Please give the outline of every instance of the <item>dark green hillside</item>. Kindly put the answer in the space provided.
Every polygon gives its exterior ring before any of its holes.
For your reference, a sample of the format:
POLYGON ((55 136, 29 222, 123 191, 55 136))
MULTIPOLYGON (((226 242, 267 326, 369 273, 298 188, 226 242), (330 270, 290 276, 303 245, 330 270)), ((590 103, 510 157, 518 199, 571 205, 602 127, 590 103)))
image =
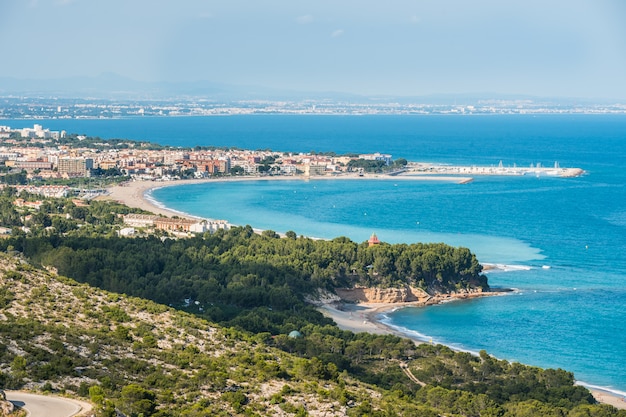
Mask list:
POLYGON ((450 292, 488 289, 486 278, 480 274, 481 267, 472 253, 464 248, 454 248, 444 244, 382 245, 368 247, 367 243, 358 244, 346 238, 325 241, 306 238, 279 238, 273 231, 257 235, 247 226, 185 239, 161 239, 155 236, 143 238, 96 237, 51 235, 35 237, 25 236, 4 240, 0 246, 20 251, 35 263, 56 269, 58 273, 106 290, 149 299, 162 304, 186 308, 211 320, 226 324, 235 324, 254 332, 267 331, 276 334, 311 322, 321 324, 326 322, 302 299, 318 289, 332 290, 337 287, 368 286, 416 286, 431 292, 450 292), (256 320, 250 320, 249 312, 257 309, 256 320))

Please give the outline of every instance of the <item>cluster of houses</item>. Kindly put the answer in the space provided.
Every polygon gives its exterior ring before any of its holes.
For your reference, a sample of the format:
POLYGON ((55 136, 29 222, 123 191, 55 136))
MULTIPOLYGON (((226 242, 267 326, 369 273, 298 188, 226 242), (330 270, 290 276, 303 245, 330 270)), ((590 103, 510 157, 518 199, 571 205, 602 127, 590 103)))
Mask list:
MULTIPOLYGON (((378 153, 353 156, 338 156, 297 153, 286 153, 267 150, 213 149, 182 150, 178 149, 147 149, 131 141, 115 149, 104 142, 100 148, 76 148, 55 143, 58 139, 66 136, 66 132, 52 132, 37 124, 32 128, 12 129, 7 126, 0 126, 0 164, 17 172, 26 172, 29 178, 71 178, 92 176, 93 170, 115 170, 137 179, 164 180, 177 179, 182 174, 202 178, 222 174, 253 175, 296 175, 313 176, 338 174, 347 171, 349 162, 355 159, 376 160, 383 161, 389 166, 392 162, 391 155, 378 153), (27 143, 22 138, 28 138, 27 143)), ((183 234, 213 232, 231 227, 225 220, 195 220, 135 214, 124 215, 125 228, 120 231, 120 235, 129 236, 136 233, 135 228, 149 228, 183 234)), ((29 193, 46 197, 68 197, 73 193, 69 186, 26 185, 16 187, 18 192, 25 191, 29 193)), ((18 200, 23 208, 38 209, 37 204, 18 200)))
MULTIPOLYGON (((34 212, 39 211, 44 203, 42 200, 30 201, 20 197, 18 197, 11 203, 17 208, 20 215, 25 222, 29 221, 32 217, 34 212)), ((18 192, 26 191, 32 194, 50 197, 60 197, 57 195, 50 195, 49 191, 47 188, 52 186, 33 187, 21 186, 17 186, 18 192)), ((0 226, 0 236, 10 235, 13 230, 11 227, 0 226)), ((75 206, 80 207, 88 206, 88 203, 80 199, 72 199, 72 202, 75 206)), ((21 226, 20 229, 27 233, 29 233, 31 229, 26 226, 21 226)), ((71 218, 70 214, 65 214, 65 218, 71 218)), ((5 185, 0 185, 0 189, 6 187, 5 185)), ((57 189, 62 187, 53 187, 57 189)), ((47 228, 51 228, 49 225, 47 228)))
POLYGON ((30 194, 39 195, 44 197, 53 198, 64 198, 70 196, 70 187, 61 185, 15 185, 18 194, 24 191, 28 192, 30 194))
POLYGON ((137 214, 125 214, 123 218, 125 225, 130 226, 120 230, 119 234, 122 236, 133 236, 136 232, 135 228, 153 228, 157 230, 162 230, 170 232, 187 233, 203 233, 208 232, 213 233, 220 229, 229 230, 230 224, 224 220, 213 220, 199 219, 195 220, 191 219, 162 217, 157 215, 137 214))
MULTIPOLYGON (((192 219, 182 218, 172 218, 146 214, 137 214, 133 213, 122 216, 125 227, 118 231, 120 236, 133 236, 137 232, 136 228, 146 229, 146 228, 171 232, 176 235, 188 235, 194 233, 214 233, 221 229, 227 230, 232 227, 227 221, 223 220, 192 219)), ((25 213, 39 211, 43 203, 41 200, 33 201, 29 201, 22 198, 17 198, 13 201, 13 205, 25 211, 25 213)), ((32 187, 19 186, 19 191, 25 190, 32 194, 53 197, 58 195, 52 195, 45 189, 52 186, 32 187)), ((78 207, 88 206, 88 203, 80 199, 73 199, 72 202, 78 207)), ((10 234, 12 229, 0 226, 0 234, 10 234)), ((27 220, 31 216, 27 214, 23 217, 27 220)))
POLYGON ((378 153, 355 156, 333 156, 298 153, 286 153, 271 151, 257 151, 233 149, 193 150, 150 150, 137 147, 131 141, 121 150, 102 145, 101 149, 83 148, 78 149, 60 145, 55 146, 55 139, 65 136, 65 132, 51 132, 38 124, 32 129, 14 129, 0 125, 0 163, 17 170, 25 170, 30 177, 56 178, 88 177, 96 169, 106 170, 115 169, 126 175, 147 179, 174 179, 182 173, 200 178, 215 175, 236 172, 242 175, 300 175, 310 176, 336 174, 345 172, 351 159, 383 160, 388 165, 392 163, 391 155, 378 153), (23 142, 10 137, 11 133, 31 138, 29 142, 32 146, 26 147, 23 142), (41 142, 45 146, 37 146, 41 142))

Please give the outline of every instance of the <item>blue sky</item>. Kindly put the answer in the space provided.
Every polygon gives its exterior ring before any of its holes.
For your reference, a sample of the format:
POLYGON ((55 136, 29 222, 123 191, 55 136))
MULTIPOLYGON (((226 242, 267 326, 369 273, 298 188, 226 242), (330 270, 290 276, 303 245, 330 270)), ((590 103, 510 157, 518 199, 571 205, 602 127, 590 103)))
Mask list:
POLYGON ((442 93, 492 93, 566 97, 626 99, 626 2, 622 0, 388 0, 382 1, 360 0, 246 0, 211 1, 204 0, 1 0, 0 5, 0 50, 3 56, 0 76, 39 79, 97 75, 110 72, 141 81, 206 81, 314 92, 334 91, 370 95, 422 95, 442 93))

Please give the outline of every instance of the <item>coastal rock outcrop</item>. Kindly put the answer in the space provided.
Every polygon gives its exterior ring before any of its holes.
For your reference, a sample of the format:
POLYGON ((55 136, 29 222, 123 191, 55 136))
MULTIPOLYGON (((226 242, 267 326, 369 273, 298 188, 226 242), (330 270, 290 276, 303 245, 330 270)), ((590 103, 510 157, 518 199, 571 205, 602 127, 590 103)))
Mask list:
POLYGON ((387 303, 420 302, 426 302, 432 297, 420 288, 406 286, 398 288, 376 288, 360 287, 335 289, 335 291, 342 300, 349 302, 387 303))
POLYGON ((392 288, 359 287, 349 288, 339 288, 335 289, 337 296, 343 301, 351 303, 357 302, 370 303, 413 303, 436 304, 445 300, 452 299, 462 299, 488 295, 494 295, 497 293, 485 292, 481 288, 467 289, 463 289, 453 292, 447 292, 431 291, 432 295, 420 288, 405 286, 406 287, 392 288))

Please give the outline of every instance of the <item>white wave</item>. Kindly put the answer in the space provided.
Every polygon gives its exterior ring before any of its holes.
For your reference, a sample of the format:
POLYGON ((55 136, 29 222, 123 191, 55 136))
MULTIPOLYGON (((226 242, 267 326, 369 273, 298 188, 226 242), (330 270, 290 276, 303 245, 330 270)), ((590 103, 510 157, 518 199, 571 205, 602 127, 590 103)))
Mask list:
POLYGON ((591 384, 586 383, 583 381, 575 381, 575 383, 589 389, 602 391, 616 395, 624 397, 626 397, 626 393, 625 391, 621 391, 610 387, 599 386, 591 384))
POLYGON ((500 272, 525 271, 531 270, 534 268, 529 265, 505 264, 490 264, 486 263, 482 265, 488 268, 483 273, 500 272))
MULTIPOLYGON (((144 194, 144 199, 154 206, 177 214, 185 217, 204 220, 205 218, 195 215, 179 210, 177 210, 167 206, 154 198, 151 192, 158 189, 158 188, 154 188, 145 193, 144 194)), ((205 219, 207 220, 211 220, 213 219, 205 219)), ((160 187, 161 189, 165 187, 160 187)))
POLYGON ((426 335, 414 330, 412 330, 402 326, 398 326, 391 323, 391 319, 388 316, 384 315, 378 320, 386 326, 391 328, 403 334, 412 339, 424 342, 432 342, 436 343, 432 337, 426 335))
POLYGON ((462 347, 458 345, 448 343, 444 343, 435 338, 431 336, 426 335, 417 331, 409 329, 405 327, 392 324, 390 319, 385 315, 381 315, 376 319, 381 323, 382 323, 386 326, 393 329, 398 332, 404 335, 410 339, 420 342, 434 344, 440 344, 445 346, 455 351, 469 353, 475 356, 479 356, 479 352, 467 349, 462 347))

